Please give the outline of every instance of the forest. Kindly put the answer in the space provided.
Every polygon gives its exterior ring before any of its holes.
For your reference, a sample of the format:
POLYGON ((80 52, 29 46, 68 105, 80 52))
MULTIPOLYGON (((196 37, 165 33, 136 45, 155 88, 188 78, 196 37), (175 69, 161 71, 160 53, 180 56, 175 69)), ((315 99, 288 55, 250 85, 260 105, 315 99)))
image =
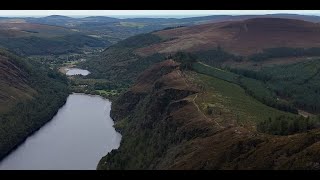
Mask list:
POLYGON ((232 61, 240 62, 244 60, 244 58, 243 56, 235 55, 224 50, 221 46, 218 46, 214 49, 210 50, 198 51, 193 53, 199 60, 200 61, 205 63, 211 66, 219 66, 221 63, 222 62, 229 60, 234 60, 232 61))
POLYGON ((162 41, 163 40, 159 37, 150 33, 148 34, 143 34, 131 37, 105 49, 99 57, 90 59, 90 60, 84 62, 80 62, 77 66, 81 68, 87 69, 92 73, 87 76, 83 78, 88 79, 103 79, 107 80, 111 82, 110 86, 114 87, 116 86, 119 88, 126 88, 130 86, 138 76, 141 73, 150 66, 155 63, 163 61, 165 59, 165 55, 157 53, 150 56, 143 57, 138 55, 134 52, 135 49, 141 47, 162 41))
POLYGON ((297 114, 298 110, 290 104, 286 102, 277 100, 277 97, 275 93, 267 87, 267 85, 262 81, 244 76, 240 74, 236 74, 227 70, 223 70, 218 68, 207 66, 203 64, 199 63, 194 63, 192 67, 193 67, 193 70, 199 73, 215 77, 226 81, 240 85, 246 92, 249 95, 266 105, 280 110, 297 114))
POLYGON ((88 46, 89 47, 104 47, 110 45, 111 43, 107 41, 103 41, 99 39, 85 35, 79 34, 71 34, 73 35, 68 35, 60 37, 47 38, 41 37, 32 36, 28 37, 13 38, 7 37, 9 38, 0 38, 0 47, 6 48, 15 53, 19 55, 56 55, 70 53, 77 53, 81 52, 81 48, 88 46))
POLYGON ((266 120, 262 121, 257 124, 257 130, 261 132, 276 135, 288 135, 296 133, 307 132, 305 131, 320 127, 320 116, 311 118, 309 117, 306 118, 302 116, 294 117, 285 116, 283 115, 284 116, 279 116, 275 118, 271 118, 271 117, 266 120))
POLYGON ((0 159, 2 158, 18 145, 23 142, 25 138, 34 132, 50 120, 51 120, 61 106, 65 103, 66 99, 69 94, 68 81, 66 77, 58 72, 50 69, 34 61, 27 61, 16 56, 8 55, 9 57, 14 59, 21 68, 29 73, 28 80, 29 84, 36 92, 32 99, 18 102, 10 111, 0 115, 0 159))
POLYGON ((250 56, 249 57, 248 59, 254 61, 262 61, 273 58, 295 57, 301 57, 306 56, 304 57, 320 56, 320 48, 315 47, 313 48, 296 48, 282 47, 278 47, 276 48, 272 48, 264 49, 263 52, 257 53, 250 56))
POLYGON ((313 59, 313 60, 286 65, 281 65, 267 68, 269 67, 264 68, 259 71, 248 70, 244 69, 229 69, 230 71, 244 76, 245 77, 255 79, 264 82, 279 98, 286 100, 290 104, 297 108, 313 113, 320 113, 319 100, 320 102, 319 96, 320 92, 319 90, 320 86, 319 82, 320 76, 320 59, 313 59))

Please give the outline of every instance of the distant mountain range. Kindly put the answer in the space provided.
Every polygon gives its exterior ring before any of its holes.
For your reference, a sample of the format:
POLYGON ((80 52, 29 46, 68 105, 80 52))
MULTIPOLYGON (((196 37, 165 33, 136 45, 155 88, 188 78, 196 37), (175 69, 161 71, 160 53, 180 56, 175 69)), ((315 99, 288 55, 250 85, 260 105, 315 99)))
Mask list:
MULTIPOLYGON (((222 169, 310 169, 319 170, 320 110, 319 106, 320 52, 320 25, 316 18, 294 15, 276 15, 281 17, 267 16, 220 16, 215 19, 206 17, 199 18, 197 22, 211 19, 203 24, 174 28, 133 36, 110 46, 97 58, 84 62, 81 66, 93 72, 87 77, 112 81, 117 85, 130 85, 129 89, 118 97, 112 104, 111 116, 115 121, 115 128, 123 135, 120 148, 109 153, 99 161, 98 169, 199 169, 203 170, 222 169), (306 118, 299 111, 310 113, 306 118), (234 64, 241 65, 241 68, 233 68, 234 64), (263 69, 257 67, 267 65, 263 69)), ((185 18, 180 21, 189 22, 185 18)))
POLYGON ((154 34, 168 40, 137 50, 140 54, 167 53, 181 51, 191 51, 208 50, 213 49, 219 46, 228 51, 240 55, 248 55, 260 52, 262 50, 267 48, 282 47, 298 47, 302 48, 315 47, 319 47, 320 37, 320 24, 316 23, 293 19, 275 18, 264 18, 255 18, 239 21, 230 21, 226 22, 210 23, 187 27, 171 29, 163 31, 155 32, 154 34))
MULTIPOLYGON (((281 18, 301 20, 317 23, 320 22, 320 17, 316 16, 292 14, 271 14, 267 15, 217 15, 197 17, 179 18, 124 18, 126 19, 101 16, 93 16, 78 18, 56 15, 34 18, 36 17, 0 17, 0 36, 10 37, 33 36, 40 37, 53 36, 80 33, 81 34, 90 36, 91 41, 97 42, 98 47, 104 46, 106 47, 111 44, 135 35, 174 27, 189 26, 211 23, 230 21, 238 21, 255 18, 281 18), (48 34, 47 31, 51 31, 48 34)), ((79 46, 73 44, 70 46, 79 46)))
POLYGON ((119 84, 128 82, 132 83, 137 75, 145 68, 156 62, 158 62, 166 56, 172 55, 180 51, 195 54, 203 61, 210 65, 227 66, 239 66, 247 68, 257 68, 269 63, 284 64, 288 64, 300 61, 306 61, 310 58, 298 58, 301 57, 315 57, 320 56, 320 24, 301 20, 278 18, 255 18, 239 21, 233 21, 203 24, 185 27, 171 28, 150 33, 137 35, 126 39, 108 48, 100 54, 100 58, 96 58, 82 64, 83 68, 89 68, 92 76, 96 78, 104 78, 119 84))
MULTIPOLYGON (((75 18, 66 16, 54 15, 45 17, 35 18, 28 18, 30 17, 22 18, 13 18, 16 19, 23 19, 27 22, 40 23, 55 25, 70 26, 69 22, 70 23, 74 23, 78 24, 92 22, 106 23, 125 22, 149 23, 154 24, 178 23, 179 24, 195 24, 207 22, 214 22, 229 21, 242 20, 252 18, 266 17, 283 18, 296 19, 308 21, 313 22, 320 22, 320 16, 307 15, 291 14, 269 14, 265 15, 220 15, 202 16, 198 17, 178 18, 123 18, 125 19, 120 18, 116 18, 104 16, 92 16, 81 18, 75 18)), ((12 19, 11 17, 6 19, 12 19)))
POLYGON ((112 104, 111 116, 115 121, 114 127, 123 135, 119 149, 113 150, 100 160, 97 169, 310 169, 319 170, 320 118, 320 17, 294 14, 271 14, 232 16, 226 15, 183 18, 129 18, 125 19, 97 16, 78 18, 57 15, 37 18, 0 18, 0 45, 6 49, 0 49, 0 160, 32 133, 53 117, 65 101, 69 92, 75 87, 85 93, 102 95, 102 92, 118 92, 112 104), (51 56, 64 55, 68 56, 72 53, 84 53, 87 47, 100 49, 97 54, 75 64, 69 62, 57 63, 49 58, 30 58, 18 57, 10 52, 25 56, 36 55, 51 56), (90 71, 89 76, 68 78, 55 70, 59 67, 71 64, 90 71))

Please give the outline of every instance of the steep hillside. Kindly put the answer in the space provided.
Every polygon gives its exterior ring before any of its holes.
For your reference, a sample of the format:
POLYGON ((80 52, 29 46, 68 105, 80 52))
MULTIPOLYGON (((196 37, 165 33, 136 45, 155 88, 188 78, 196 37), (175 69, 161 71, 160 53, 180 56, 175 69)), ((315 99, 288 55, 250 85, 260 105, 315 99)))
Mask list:
POLYGON ((154 34, 166 39, 170 38, 171 40, 153 45, 148 47, 138 49, 136 52, 142 55, 149 55, 155 53, 170 53, 178 51, 200 51, 214 49, 218 46, 227 51, 234 54, 246 56, 252 54, 260 52, 264 49, 278 47, 298 47, 303 48, 318 47, 320 46, 319 42, 320 26, 319 24, 305 21, 289 19, 271 18, 255 18, 249 20, 230 22, 213 23, 167 30, 156 32, 154 34))
POLYGON ((68 35, 60 37, 48 38, 43 38, 31 36, 30 37, 12 38, 0 38, 0 46, 4 47, 20 55, 56 55, 70 53, 82 53, 81 48, 87 47, 104 47, 109 45, 111 43, 106 43, 98 39, 89 36, 78 34, 74 34, 72 35, 68 35))
POLYGON ((49 69, 49 68, 37 63, 29 61, 5 51, 1 49, 0 54, 0 159, 3 157, 21 143, 31 134, 38 129, 53 117, 60 107, 64 104, 69 92, 68 91, 68 82, 66 77, 55 71, 49 69))
POLYGON ((106 47, 111 44, 109 41, 87 35, 68 28, 56 26, 40 24, 28 23, 0 23, 0 46, 16 53, 20 55, 40 55, 63 54, 73 52, 81 52, 81 48, 90 47, 106 47))
MULTIPOLYGON (((113 87, 119 86, 124 87, 130 86, 136 79, 138 75, 151 65, 175 54, 179 51, 188 52, 196 56, 199 61, 213 67, 223 68, 227 70, 234 69, 234 72, 261 82, 255 83, 255 80, 251 80, 241 83, 242 86, 251 86, 251 90, 255 91, 258 89, 253 87, 257 85, 269 89, 270 93, 265 91, 263 96, 256 96, 254 92, 249 93, 264 103, 282 110, 291 108, 290 112, 301 110, 316 114, 319 114, 319 108, 316 104, 318 98, 317 81, 307 81, 308 78, 316 79, 319 71, 315 68, 305 68, 305 74, 301 74, 298 68, 289 69, 291 64, 299 63, 303 69, 304 64, 312 61, 317 62, 320 56, 320 24, 304 21, 291 19, 269 18, 255 18, 242 21, 232 21, 198 25, 187 27, 181 27, 134 36, 120 42, 106 49, 99 57, 83 63, 79 66, 88 69, 92 72, 87 78, 98 78, 109 80, 113 87), (282 79, 287 81, 299 74, 300 78, 290 82, 284 86, 275 83, 282 71, 287 69, 286 67, 280 68, 276 68, 277 72, 270 73, 264 70, 267 66, 270 69, 279 65, 287 66, 291 73, 282 79), (305 87, 300 85, 305 83, 305 87), (306 74, 308 77, 303 78, 306 74), (281 105, 277 105, 279 101, 281 105)), ((262 91, 256 93, 261 94, 262 91)))
POLYGON ((3 30, 14 30, 20 33, 15 37, 29 36, 46 37, 54 37, 72 34, 75 33, 75 32, 67 28, 56 26, 42 24, 28 23, 22 22, 24 23, 18 23, 16 22, 12 23, 8 23, 4 22, 6 23, 0 23, 0 29, 3 30))
POLYGON ((81 18, 75 18, 64 16, 55 15, 46 17, 32 18, 23 18, 19 19, 15 18, 6 18, 0 21, 1 22, 25 22, 39 24, 44 24, 57 26, 61 26, 74 29, 75 30, 86 33, 101 37, 109 41, 113 42, 117 42, 124 39, 134 35, 151 32, 155 30, 180 26, 190 26, 200 24, 221 22, 228 21, 239 21, 248 19, 253 18, 259 18, 268 17, 279 18, 298 19, 313 22, 320 22, 319 16, 314 16, 291 14, 271 14, 267 15, 216 15, 199 17, 181 18, 116 18, 100 16, 92 16, 81 18))
POLYGON ((304 133, 287 136, 276 136, 259 133, 254 127, 256 123, 253 117, 261 120, 269 116, 278 114, 277 110, 270 108, 268 113, 264 114, 259 113, 255 114, 254 110, 245 107, 253 103, 260 107, 255 110, 266 110, 267 107, 251 98, 245 97, 238 97, 243 93, 241 88, 231 83, 208 76, 180 69, 179 63, 172 60, 167 60, 152 67, 141 74, 133 86, 113 103, 112 116, 116 122, 115 127, 124 135, 119 150, 114 150, 102 159, 99 164, 98 169, 319 169, 319 146, 320 134, 319 130, 314 130, 304 133), (231 89, 233 93, 225 93, 231 89))
MULTIPOLYGON (((211 65, 219 65, 224 64, 229 66, 235 64, 244 64, 248 63, 252 66, 261 63, 268 62, 265 60, 277 58, 280 62, 284 57, 284 63, 291 63, 285 58, 298 56, 302 57, 315 56, 320 56, 320 25, 318 24, 305 21, 289 19, 269 18, 255 18, 250 20, 213 23, 193 26, 176 28, 138 35, 119 42, 119 43, 105 50, 99 58, 86 63, 85 65, 93 71, 98 68, 107 70, 107 71, 115 69, 119 72, 129 72, 127 67, 134 63, 145 63, 144 59, 148 58, 152 55, 157 55, 161 54, 165 56, 169 54, 173 54, 179 51, 191 52, 198 56, 201 61, 211 65)), ((108 78, 113 75, 103 75, 108 78)), ((135 73, 134 77, 138 76, 135 73)))
POLYGON ((0 75, 1 73, 0 80, 0 112, 4 112, 10 110, 13 104, 14 105, 16 101, 24 99, 30 99, 35 92, 34 91, 28 84, 27 77, 28 79, 28 73, 23 69, 23 64, 18 64, 20 63, 8 57, 5 51, 1 50, 0 55, 0 75))
POLYGON ((127 86, 132 84, 138 75, 151 65, 158 62, 164 60, 165 56, 157 53, 153 55, 146 57, 142 57, 133 52, 134 50, 140 47, 148 46, 148 45, 162 41, 162 39, 155 35, 151 34, 143 34, 134 36, 119 42, 116 44, 109 47, 104 51, 101 54, 98 58, 90 59, 90 61, 82 62, 77 65, 88 70, 92 73, 84 78, 106 79, 114 85, 123 86, 127 86))

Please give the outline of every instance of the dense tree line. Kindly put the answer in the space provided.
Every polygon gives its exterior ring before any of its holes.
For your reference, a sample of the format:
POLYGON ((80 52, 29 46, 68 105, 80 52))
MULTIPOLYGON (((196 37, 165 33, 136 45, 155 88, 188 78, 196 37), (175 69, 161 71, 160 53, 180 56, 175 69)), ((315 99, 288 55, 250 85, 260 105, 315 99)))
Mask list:
POLYGON ((166 30, 167 30, 179 28, 183 27, 187 27, 182 25, 181 25, 177 25, 179 26, 167 27, 161 30, 157 30, 153 32, 159 31, 166 30))
POLYGON ((320 100, 320 90, 319 92, 320 84, 318 83, 318 79, 320 76, 319 70, 320 66, 320 62, 317 60, 307 62, 303 62, 290 65, 285 65, 269 68, 265 68, 260 71, 255 71, 243 69, 227 69, 235 73, 240 74, 246 77, 252 78, 263 81, 277 96, 282 98, 289 99, 290 106, 281 108, 279 109, 287 108, 291 109, 291 107, 299 108, 311 112, 316 113, 320 112, 319 102, 320 100))
MULTIPOLYGON (((64 104, 69 93, 68 86, 68 80, 64 75, 41 65, 35 62, 26 63, 26 59, 16 59, 17 64, 21 63, 27 65, 22 65, 22 69, 28 72, 29 76, 28 77, 29 86, 33 88, 37 92, 32 99, 25 101, 19 101, 10 111, 0 115, 0 158, 2 158, 16 146, 23 142, 25 138, 38 129, 47 122, 54 116, 60 107, 64 104)), ((16 58, 16 56, 9 56, 9 58, 16 58)))
POLYGON ((197 57, 194 55, 190 53, 178 52, 173 55, 170 55, 166 58, 169 59, 173 59, 175 61, 180 63, 180 69, 185 70, 192 70, 193 63, 197 62, 197 57))
POLYGON ((306 118, 302 116, 295 117, 283 116, 285 115, 274 118, 268 118, 268 119, 258 123, 257 126, 257 130, 261 132, 276 135, 288 135, 301 132, 305 132, 308 130, 315 128, 320 127, 320 117, 314 118, 310 118, 308 117, 306 118))
POLYGON ((311 61, 301 62, 293 64, 287 65, 276 66, 271 68, 266 68, 262 69, 259 73, 264 74, 269 77, 271 77, 266 83, 276 94, 276 95, 286 99, 292 104, 296 107, 312 113, 320 113, 320 108, 319 104, 320 100, 320 85, 319 81, 320 75, 319 71, 320 67, 320 61, 316 59, 311 61))
POLYGON ((254 88, 256 87, 251 87, 251 88, 247 86, 240 84, 242 88, 244 88, 247 94, 253 97, 259 101, 266 105, 282 111, 289 112, 296 114, 298 114, 298 110, 292 105, 288 103, 281 102, 277 102, 277 100, 275 97, 271 96, 262 96, 257 93, 255 93, 254 88))
MULTIPOLYGON (((298 111, 292 104, 283 102, 278 100, 274 92, 268 88, 266 84, 262 81, 254 78, 246 77, 240 73, 238 74, 232 72, 227 70, 228 69, 223 70, 216 68, 206 66, 202 64, 196 63, 194 65, 193 63, 193 68, 196 72, 204 74, 218 78, 229 82, 237 84, 243 88, 247 94, 253 97, 259 101, 266 105, 280 110, 297 114, 299 112, 298 111)), ((252 77, 254 77, 258 75, 252 72, 252 77)), ((236 70, 232 71, 236 72, 236 70)), ((263 75, 260 77, 264 77, 263 75)), ((245 72, 247 71, 242 71, 245 72)))
POLYGON ((249 78, 251 78, 265 82, 271 79, 272 77, 263 73, 259 72, 260 71, 255 71, 247 69, 231 68, 226 68, 226 70, 228 70, 237 74, 239 74, 249 78))
POLYGON ((147 46, 155 43, 163 41, 161 40, 163 39, 158 36, 150 33, 145 33, 147 34, 141 34, 131 37, 130 37, 126 39, 121 41, 114 45, 114 47, 123 48, 138 48, 147 46))
POLYGON ((222 47, 218 46, 217 48, 211 50, 199 51, 195 52, 194 54, 198 57, 199 61, 200 61, 212 66, 216 66, 227 60, 232 60, 237 62, 241 62, 242 61, 244 57, 232 54, 224 50, 222 47))
POLYGON ((254 54, 250 56, 249 57, 250 60, 257 61, 261 61, 273 58, 293 57, 310 56, 320 56, 320 48, 315 48, 317 47, 311 48, 295 48, 283 47, 280 47, 276 48, 272 48, 264 49, 263 52, 254 54))
POLYGON ((150 56, 143 57, 138 55, 133 51, 137 48, 146 46, 155 43, 162 41, 162 39, 158 36, 149 33, 147 34, 142 34, 135 36, 129 38, 119 42, 116 44, 107 48, 99 57, 90 59, 89 61, 81 62, 77 65, 82 68, 87 69, 91 72, 88 76, 84 77, 86 79, 105 79, 111 82, 113 86, 124 88, 128 87, 133 84, 133 83, 140 74, 149 67, 154 64, 165 60, 165 55, 157 53, 150 56))
POLYGON ((0 38, 0 46, 7 48, 19 55, 53 55, 71 53, 80 53, 82 48, 86 46, 93 47, 105 47, 111 44, 110 42, 104 41, 97 38, 92 37, 80 34, 75 34, 71 35, 68 35, 60 37, 48 38, 32 36, 28 37, 10 38, 0 38))

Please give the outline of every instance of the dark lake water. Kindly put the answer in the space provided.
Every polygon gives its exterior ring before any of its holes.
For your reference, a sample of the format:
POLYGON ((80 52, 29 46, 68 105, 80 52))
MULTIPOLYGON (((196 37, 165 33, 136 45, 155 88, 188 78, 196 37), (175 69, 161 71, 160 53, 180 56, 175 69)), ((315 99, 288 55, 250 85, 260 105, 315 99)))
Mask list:
POLYGON ((80 69, 76 68, 67 68, 66 71, 66 75, 70 76, 75 75, 81 75, 85 76, 89 74, 90 72, 87 70, 80 69))
POLYGON ((111 102, 99 96, 95 96, 80 94, 71 94, 68 98, 66 103, 58 112, 54 118, 33 135, 31 136, 13 152, 0 162, 0 169, 19 170, 95 170, 100 159, 113 149, 117 149, 120 146, 121 136, 113 127, 114 123, 110 116, 111 102))

